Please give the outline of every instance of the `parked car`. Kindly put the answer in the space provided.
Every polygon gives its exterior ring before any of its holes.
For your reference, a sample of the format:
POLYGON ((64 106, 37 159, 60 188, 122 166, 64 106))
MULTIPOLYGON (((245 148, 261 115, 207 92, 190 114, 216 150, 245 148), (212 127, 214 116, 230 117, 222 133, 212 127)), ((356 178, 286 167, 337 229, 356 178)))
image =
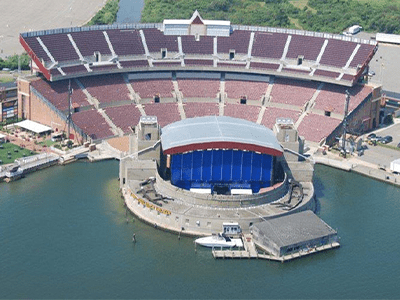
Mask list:
POLYGON ((397 148, 400 148, 400 141, 397 145, 397 148))
POLYGON ((367 136, 367 140, 372 140, 370 139, 376 138, 376 134, 374 133, 372 133, 367 136))
POLYGON ((392 136, 386 136, 382 138, 380 142, 384 144, 387 144, 393 141, 393 140, 392 136))
POLYGON ((368 144, 373 145, 377 145, 377 143, 382 141, 383 138, 380 136, 375 135, 377 134, 371 134, 371 137, 368 138, 367 136, 368 142, 368 144))

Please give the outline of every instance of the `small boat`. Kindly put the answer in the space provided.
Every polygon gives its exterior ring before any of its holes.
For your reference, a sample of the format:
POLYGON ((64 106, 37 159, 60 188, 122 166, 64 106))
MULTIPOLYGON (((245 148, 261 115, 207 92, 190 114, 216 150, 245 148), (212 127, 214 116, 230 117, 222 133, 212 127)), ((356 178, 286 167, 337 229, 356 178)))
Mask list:
POLYGON ((222 248, 238 247, 242 247, 243 245, 242 240, 240 239, 232 239, 224 235, 225 234, 217 233, 219 234, 214 234, 211 236, 199 238, 195 240, 195 243, 202 246, 207 247, 214 248, 219 248, 224 247, 222 248))

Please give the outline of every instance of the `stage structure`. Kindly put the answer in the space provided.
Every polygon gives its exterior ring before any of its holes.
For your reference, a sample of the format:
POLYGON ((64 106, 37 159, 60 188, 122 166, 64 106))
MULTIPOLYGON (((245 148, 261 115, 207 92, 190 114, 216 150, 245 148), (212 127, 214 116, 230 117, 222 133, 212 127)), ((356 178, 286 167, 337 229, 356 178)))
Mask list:
POLYGON ((263 126, 241 119, 226 117, 209 116, 205 117, 186 119, 166 126, 162 131, 161 139, 163 154, 168 156, 171 178, 171 184, 184 189, 200 193, 235 194, 249 194, 258 193, 260 189, 270 187, 274 182, 274 167, 277 157, 282 156, 283 152, 282 148, 271 130, 263 126))
POLYGON ((313 165, 302 156, 304 149, 303 139, 299 137, 292 120, 278 118, 273 131, 261 125, 246 120, 223 116, 210 116, 185 119, 160 128, 156 117, 142 116, 130 137, 130 153, 120 161, 120 186, 125 197, 128 208, 141 219, 149 223, 181 234, 194 235, 205 235, 220 231, 224 222, 237 222, 244 231, 249 231, 250 226, 263 220, 304 210, 315 208, 313 199, 314 191, 312 183, 313 165))

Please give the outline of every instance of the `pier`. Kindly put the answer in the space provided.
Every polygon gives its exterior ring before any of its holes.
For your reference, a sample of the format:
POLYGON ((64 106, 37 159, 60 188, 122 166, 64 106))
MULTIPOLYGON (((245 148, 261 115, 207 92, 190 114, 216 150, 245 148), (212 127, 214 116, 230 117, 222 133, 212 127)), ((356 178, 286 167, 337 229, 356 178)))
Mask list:
POLYGON ((213 247, 212 252, 214 258, 249 258, 255 259, 253 258, 258 258, 258 253, 254 243, 252 239, 252 235, 250 234, 244 234, 242 237, 243 244, 244 248, 244 250, 215 250, 213 247))
POLYGON ((59 160, 59 156, 55 154, 51 153, 46 153, 42 154, 36 155, 29 157, 21 158, 16 160, 15 163, 1 170, 0 175, 0 179, 4 179, 4 181, 8 182, 16 180, 27 174, 35 171, 41 169, 57 164, 58 164, 59 160))
POLYGON ((266 253, 259 253, 255 244, 252 239, 251 234, 246 234, 242 237, 244 248, 244 250, 220 250, 212 249, 212 254, 215 259, 261 259, 280 262, 285 262, 289 261, 319 252, 325 251, 330 249, 339 248, 340 246, 339 242, 333 242, 333 243, 299 251, 288 255, 281 256, 277 256, 266 253))
POLYGON ((241 236, 244 250, 239 249, 237 250, 217 250, 213 249, 212 253, 215 258, 249 258, 264 259, 283 262, 326 250, 341 247, 337 236, 337 232, 330 227, 311 211, 298 212, 298 213, 271 219, 252 225, 250 232, 241 236))

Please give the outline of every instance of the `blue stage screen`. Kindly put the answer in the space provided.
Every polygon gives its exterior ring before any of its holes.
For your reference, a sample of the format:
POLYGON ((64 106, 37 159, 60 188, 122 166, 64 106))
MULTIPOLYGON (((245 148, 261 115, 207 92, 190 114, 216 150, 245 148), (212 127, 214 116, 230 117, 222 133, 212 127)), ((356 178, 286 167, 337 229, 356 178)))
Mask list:
POLYGON ((222 170, 222 179, 227 182, 232 181, 232 169, 233 165, 232 164, 233 154, 233 150, 226 150, 224 151, 223 151, 222 170))
POLYGON ((212 151, 203 151, 203 164, 202 181, 205 182, 211 182, 211 177, 212 159, 212 151))
POLYGON ((193 152, 193 165, 192 180, 195 182, 201 182, 202 180, 202 174, 203 156, 203 151, 197 151, 193 152))
POLYGON ((222 156, 223 150, 213 150, 212 169, 212 181, 215 182, 222 182, 222 156))
POLYGON ((226 186, 230 188, 247 188, 251 186, 254 193, 258 192, 260 188, 267 187, 271 185, 272 178, 273 156, 248 151, 234 150, 219 150, 209 150, 189 152, 182 154, 178 154, 172 155, 171 166, 171 183, 179 187, 189 189, 196 186, 212 187, 216 185, 221 186, 226 186))

